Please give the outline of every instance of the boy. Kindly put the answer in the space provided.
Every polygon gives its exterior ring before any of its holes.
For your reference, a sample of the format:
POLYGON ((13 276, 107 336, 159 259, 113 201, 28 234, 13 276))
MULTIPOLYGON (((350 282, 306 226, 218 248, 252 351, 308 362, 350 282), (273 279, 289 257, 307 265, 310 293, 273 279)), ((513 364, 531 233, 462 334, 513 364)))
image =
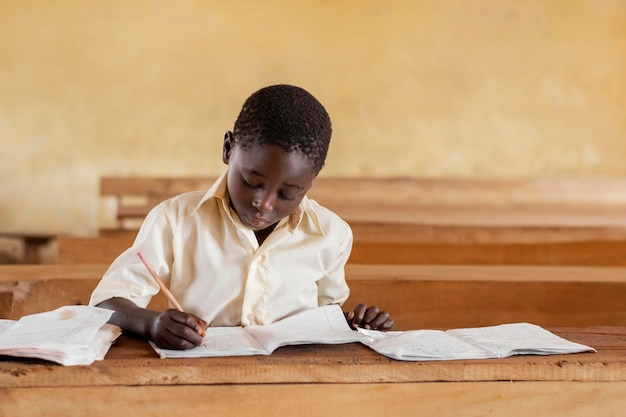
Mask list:
MULTIPOLYGON (((343 273, 351 250, 353 233, 345 221, 305 196, 324 164, 331 136, 331 122, 323 106, 310 94, 301 88, 288 85, 275 85, 258 90, 246 100, 231 132, 227 132, 224 139, 222 157, 227 169, 207 192, 188 192, 161 203, 148 214, 132 246, 114 261, 93 293, 89 304, 116 310, 110 322, 121 327, 123 331, 151 340, 162 348, 187 349, 200 345, 206 326, 239 326, 253 324, 268 324, 305 310, 332 303, 342 304, 350 294, 343 273), (161 312, 146 310, 149 299, 160 290, 138 256, 138 251, 143 254, 186 312, 171 309, 161 312)), ((393 324, 387 312, 360 304, 345 314, 350 326, 389 330, 393 324)))

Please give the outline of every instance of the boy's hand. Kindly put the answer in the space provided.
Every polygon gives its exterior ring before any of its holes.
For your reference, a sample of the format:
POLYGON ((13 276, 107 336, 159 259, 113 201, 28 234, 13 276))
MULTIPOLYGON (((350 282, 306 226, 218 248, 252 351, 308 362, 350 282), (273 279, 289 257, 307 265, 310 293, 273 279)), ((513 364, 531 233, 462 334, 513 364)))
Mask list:
POLYGON ((355 329, 358 327, 375 330, 388 330, 392 328, 394 323, 393 321, 389 319, 389 313, 386 311, 379 311, 379 308, 375 306, 368 307, 363 304, 358 304, 353 311, 344 312, 347 321, 351 328, 355 329))
POLYGON ((159 348, 170 349, 176 349, 180 350, 189 349, 202 345, 204 342, 204 337, 207 326, 206 322, 194 315, 179 311, 175 309, 168 309, 156 317, 152 324, 150 332, 151 338, 159 348))

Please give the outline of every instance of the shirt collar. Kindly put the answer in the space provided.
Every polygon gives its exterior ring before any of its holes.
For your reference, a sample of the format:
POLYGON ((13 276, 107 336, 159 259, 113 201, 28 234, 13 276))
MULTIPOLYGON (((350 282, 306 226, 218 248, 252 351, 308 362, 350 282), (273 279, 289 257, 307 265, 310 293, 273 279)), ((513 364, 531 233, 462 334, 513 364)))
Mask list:
MULTIPOLYGON (((324 236, 324 232, 320 224, 315 208, 315 204, 305 196, 297 208, 287 217, 283 219, 278 223, 277 228, 285 224, 289 229, 292 234, 300 227, 307 226, 309 230, 324 236)), ((218 200, 229 219, 235 223, 240 224, 240 220, 233 217, 234 212, 230 207, 227 186, 227 176, 228 170, 225 170, 218 178, 213 185, 209 188, 193 211, 194 214, 200 207, 208 201, 214 199, 218 200)))

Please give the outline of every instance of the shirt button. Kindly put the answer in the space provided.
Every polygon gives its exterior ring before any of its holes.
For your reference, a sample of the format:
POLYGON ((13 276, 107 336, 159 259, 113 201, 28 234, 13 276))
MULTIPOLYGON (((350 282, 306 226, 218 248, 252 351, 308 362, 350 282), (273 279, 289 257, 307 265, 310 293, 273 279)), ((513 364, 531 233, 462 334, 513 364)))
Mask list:
POLYGON ((247 317, 249 322, 252 324, 256 323, 255 322, 255 317, 253 313, 250 313, 247 317))

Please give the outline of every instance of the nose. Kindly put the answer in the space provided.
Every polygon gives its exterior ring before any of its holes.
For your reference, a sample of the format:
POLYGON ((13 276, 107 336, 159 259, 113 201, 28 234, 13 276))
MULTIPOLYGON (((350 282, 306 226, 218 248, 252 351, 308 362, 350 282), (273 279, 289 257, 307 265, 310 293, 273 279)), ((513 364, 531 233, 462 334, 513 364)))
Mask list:
POLYGON ((252 202, 252 206, 261 212, 269 212, 273 210, 273 200, 270 193, 260 193, 252 202))

